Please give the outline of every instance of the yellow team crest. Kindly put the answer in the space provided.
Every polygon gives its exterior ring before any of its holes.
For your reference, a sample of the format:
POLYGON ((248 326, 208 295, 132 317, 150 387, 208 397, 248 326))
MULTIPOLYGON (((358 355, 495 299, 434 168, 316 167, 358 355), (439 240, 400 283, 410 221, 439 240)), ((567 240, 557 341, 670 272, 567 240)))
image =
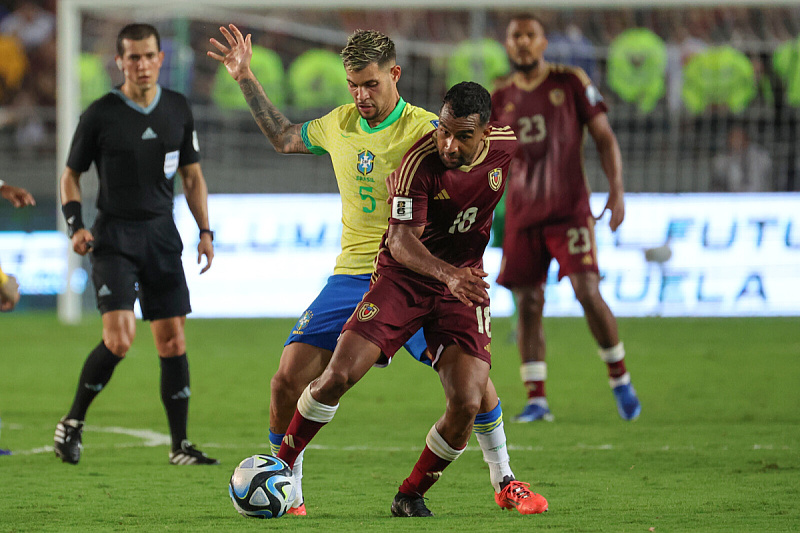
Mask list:
POLYGON ((496 168, 488 173, 489 183, 490 187, 495 191, 499 190, 502 184, 503 177, 501 168, 496 168))
POLYGON ((313 316, 313 312, 310 310, 306 310, 302 316, 295 325, 295 329, 293 330, 292 334, 297 335, 301 335, 305 332, 303 331, 308 325, 313 316))
POLYGON ((558 88, 552 90, 549 94, 549 98, 551 102, 554 106, 559 106, 563 104, 565 100, 565 94, 563 90, 558 88))
POLYGON ((379 312, 379 308, 374 304, 367 302, 363 302, 359 307, 357 313, 357 319, 363 322, 371 320, 379 312))

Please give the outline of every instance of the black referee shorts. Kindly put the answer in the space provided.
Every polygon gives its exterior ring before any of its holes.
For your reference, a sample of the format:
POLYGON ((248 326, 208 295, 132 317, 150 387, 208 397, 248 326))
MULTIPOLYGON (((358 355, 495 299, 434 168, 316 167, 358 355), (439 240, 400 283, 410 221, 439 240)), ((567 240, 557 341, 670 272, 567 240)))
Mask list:
POLYGON ((171 214, 148 220, 126 220, 99 214, 92 231, 95 241, 91 258, 93 283, 95 287, 98 308, 102 314, 116 310, 133 310, 135 301, 139 298, 144 320, 153 320, 183 316, 191 312, 188 288, 181 258, 183 244, 171 214))

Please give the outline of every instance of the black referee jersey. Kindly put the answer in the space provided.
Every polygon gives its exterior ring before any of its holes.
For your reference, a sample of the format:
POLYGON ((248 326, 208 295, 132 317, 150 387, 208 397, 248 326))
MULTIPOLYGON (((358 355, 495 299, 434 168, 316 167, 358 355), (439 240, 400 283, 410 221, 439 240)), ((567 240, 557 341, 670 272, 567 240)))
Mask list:
POLYGON ((92 103, 82 115, 72 141, 67 164, 74 171, 83 173, 95 162, 99 177, 98 210, 105 215, 126 219, 143 220, 173 212, 174 178, 178 168, 199 161, 199 148, 192 115, 187 99, 182 94, 159 87, 157 95, 149 107, 143 108, 131 101, 117 88, 92 103))

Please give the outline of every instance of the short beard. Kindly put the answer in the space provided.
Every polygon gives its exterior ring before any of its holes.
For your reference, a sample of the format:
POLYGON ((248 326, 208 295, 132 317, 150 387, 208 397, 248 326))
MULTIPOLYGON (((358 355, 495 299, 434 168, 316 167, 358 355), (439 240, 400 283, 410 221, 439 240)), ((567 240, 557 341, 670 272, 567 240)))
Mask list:
POLYGON ((515 62, 511 61, 511 65, 513 70, 524 74, 528 74, 537 68, 539 64, 539 59, 532 61, 532 63, 523 65, 515 62))

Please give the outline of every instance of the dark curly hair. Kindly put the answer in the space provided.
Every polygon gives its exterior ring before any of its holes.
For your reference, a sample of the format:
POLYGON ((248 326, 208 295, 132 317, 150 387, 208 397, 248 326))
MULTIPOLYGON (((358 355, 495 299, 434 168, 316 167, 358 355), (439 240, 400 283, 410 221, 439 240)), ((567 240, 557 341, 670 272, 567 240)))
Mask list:
POLYGON ((477 83, 473 82, 461 82, 450 88, 444 97, 443 101, 443 105, 449 105, 454 117, 458 118, 462 117, 466 117, 473 114, 478 114, 482 125, 488 123, 491 113, 491 97, 488 91, 484 87, 477 83))

